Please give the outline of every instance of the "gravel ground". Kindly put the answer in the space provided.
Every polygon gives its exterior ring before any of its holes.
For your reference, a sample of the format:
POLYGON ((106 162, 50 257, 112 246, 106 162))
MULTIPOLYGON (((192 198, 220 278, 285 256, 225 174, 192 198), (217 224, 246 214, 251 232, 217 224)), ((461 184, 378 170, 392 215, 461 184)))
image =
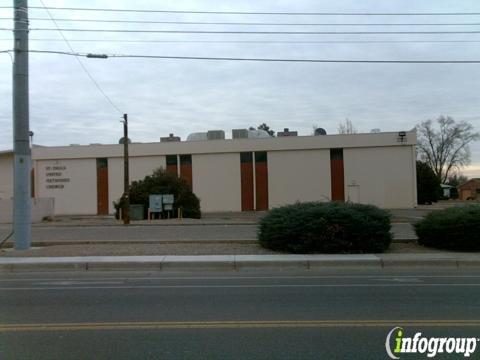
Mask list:
MULTIPOLYGON (((0 256, 17 257, 42 257, 85 256, 117 256, 140 255, 251 255, 280 254, 280 253, 265 249, 256 244, 223 243, 215 244, 206 244, 194 243, 182 244, 177 243, 175 244, 125 244, 107 245, 103 244, 93 245, 57 245, 33 248, 27 251, 16 251, 12 249, 1 250, 0 256)), ((387 253, 406 253, 441 252, 441 250, 423 247, 415 243, 393 243, 387 253)))
POLYGON ((275 252, 265 249, 256 244, 190 244, 142 244, 90 245, 60 245, 34 248, 24 252, 12 250, 2 250, 1 256, 17 257, 18 256, 46 257, 53 256, 122 256, 135 255, 247 255, 251 255, 274 254, 275 252))

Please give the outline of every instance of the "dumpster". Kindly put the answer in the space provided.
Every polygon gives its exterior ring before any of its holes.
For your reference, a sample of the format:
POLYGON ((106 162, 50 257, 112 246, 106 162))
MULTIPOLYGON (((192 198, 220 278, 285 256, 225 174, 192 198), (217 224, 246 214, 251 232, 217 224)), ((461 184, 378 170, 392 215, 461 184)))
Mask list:
POLYGON ((129 208, 130 219, 133 220, 143 220, 144 218, 144 205, 142 204, 131 204, 129 208))

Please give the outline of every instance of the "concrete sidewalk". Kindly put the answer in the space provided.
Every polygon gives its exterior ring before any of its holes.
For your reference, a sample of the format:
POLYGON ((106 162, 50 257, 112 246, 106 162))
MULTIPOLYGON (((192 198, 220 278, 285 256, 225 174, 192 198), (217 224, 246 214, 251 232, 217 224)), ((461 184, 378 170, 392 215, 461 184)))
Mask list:
MULTIPOLYGON (((264 211, 254 211, 250 212, 227 212, 203 213, 201 219, 192 219, 188 218, 178 219, 177 218, 156 220, 146 220, 132 221, 131 225, 146 226, 205 225, 247 225, 256 224, 268 213, 264 211)), ((58 226, 62 227, 77 226, 117 226, 122 225, 122 221, 116 219, 110 215, 105 216, 97 215, 66 215, 62 216, 55 216, 49 221, 33 224, 34 227, 45 227, 58 226)), ((392 215, 392 222, 405 223, 412 223, 421 219, 429 212, 442 209, 440 206, 418 206, 417 208, 411 209, 387 209, 392 215)))
POLYGON ((143 271, 187 271, 196 270, 227 271, 271 269, 282 270, 290 269, 307 270, 319 270, 345 267, 350 268, 397 268, 414 267, 423 268, 428 267, 451 268, 468 268, 480 266, 480 259, 479 254, 443 252, 439 253, 391 254, 311 255, 220 255, 186 256, 101 256, 32 258, 8 257, 0 258, 0 272, 45 271, 130 271, 134 270, 143 271))

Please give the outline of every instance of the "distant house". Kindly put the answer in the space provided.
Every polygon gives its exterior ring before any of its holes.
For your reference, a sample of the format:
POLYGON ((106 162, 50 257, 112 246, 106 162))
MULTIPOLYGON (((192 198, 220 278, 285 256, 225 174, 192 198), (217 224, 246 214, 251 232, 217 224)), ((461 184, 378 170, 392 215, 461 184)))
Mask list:
POLYGON ((471 179, 458 187, 459 199, 462 200, 480 200, 480 178, 473 178, 475 179, 471 179))

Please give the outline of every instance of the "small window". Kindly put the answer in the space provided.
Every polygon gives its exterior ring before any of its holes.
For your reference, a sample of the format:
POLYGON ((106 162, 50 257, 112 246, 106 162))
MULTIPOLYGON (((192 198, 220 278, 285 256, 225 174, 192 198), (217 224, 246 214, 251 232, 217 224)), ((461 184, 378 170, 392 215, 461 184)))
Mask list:
POLYGON ((180 164, 183 165, 192 164, 192 157, 189 153, 188 155, 180 155, 180 164))
POLYGON ((177 155, 167 155, 166 158, 166 163, 167 167, 169 165, 177 165, 177 155))
POLYGON ((264 152, 255 152, 255 162, 258 163, 267 162, 267 152, 263 151, 264 152))
POLYGON ((343 148, 334 148, 330 149, 330 156, 331 160, 343 160, 343 148))
POLYGON ((252 152, 243 152, 241 153, 240 154, 240 159, 241 163, 251 163, 253 160, 252 152))
POLYGON ((108 159, 106 158, 97 158, 97 168, 107 168, 108 166, 108 159))

